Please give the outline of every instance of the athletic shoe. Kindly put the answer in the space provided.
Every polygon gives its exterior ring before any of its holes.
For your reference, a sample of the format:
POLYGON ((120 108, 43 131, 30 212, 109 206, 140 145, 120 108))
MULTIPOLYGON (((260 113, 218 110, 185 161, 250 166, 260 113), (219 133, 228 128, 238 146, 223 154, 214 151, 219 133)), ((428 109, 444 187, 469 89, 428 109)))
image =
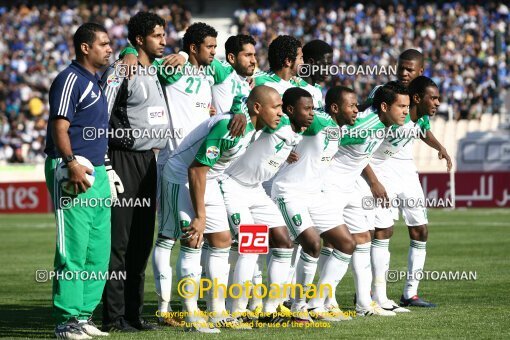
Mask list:
POLYGON ((290 300, 285 300, 282 304, 282 305, 290 310, 291 306, 292 306, 293 300, 289 299, 290 300))
POLYGON ((396 314, 395 312, 382 309, 375 301, 372 301, 372 302, 369 307, 363 308, 356 304, 356 310, 357 316, 370 316, 374 315, 383 316, 395 316, 396 314))
POLYGON ((423 300, 417 295, 414 296, 409 299, 405 299, 403 295, 402 295, 400 299, 400 306, 406 307, 408 307, 406 306, 431 308, 436 307, 436 304, 431 303, 423 300))
POLYGON ((283 317, 290 318, 292 317, 292 313, 290 309, 290 307, 287 307, 283 304, 279 304, 277 307, 276 311, 283 317))
POLYGON ((350 316, 342 311, 339 307, 338 305, 334 305, 333 304, 325 306, 326 310, 328 310, 331 315, 337 320, 334 321, 347 321, 352 320, 351 316, 350 316))
POLYGON ((56 326, 54 333, 57 339, 70 339, 77 340, 88 339, 92 339, 83 329, 76 319, 74 318, 62 324, 56 326))
POLYGON ((156 314, 161 316, 158 317, 158 324, 162 326, 178 327, 182 326, 182 324, 184 321, 184 319, 178 316, 171 312, 162 312, 164 313, 160 313, 156 314))
POLYGON ((94 323, 93 323, 91 318, 89 318, 86 322, 82 323, 79 323, 79 324, 85 333, 90 336, 109 336, 109 333, 100 331, 94 323))
POLYGON ((251 325, 247 322, 243 322, 242 318, 235 318, 231 316, 221 316, 219 317, 210 317, 209 322, 210 322, 217 328, 225 328, 243 330, 250 330, 252 329, 251 325))
POLYGON ((258 319, 262 313, 263 309, 262 303, 255 308, 256 309, 250 310, 248 311, 247 315, 249 319, 254 320, 258 319))
POLYGON ((110 332, 118 332, 127 333, 138 332, 139 330, 131 326, 123 317, 119 318, 115 321, 111 323, 107 324, 103 324, 101 328, 102 331, 110 332))
POLYGON ((157 330, 160 328, 159 327, 155 325, 148 322, 142 318, 138 319, 140 320, 130 321, 129 320, 129 324, 136 329, 140 331, 152 331, 157 330))
POLYGON ((308 310, 310 317, 314 320, 318 320, 322 321, 333 322, 337 321, 329 311, 323 306, 314 308, 308 310))
POLYGON ((292 317, 292 321, 304 323, 308 323, 313 322, 312 318, 311 318, 307 308, 307 304, 299 306, 295 304, 293 304, 291 309, 292 317))
POLYGON ((211 322, 207 322, 204 318, 198 317, 186 317, 185 322, 186 331, 193 332, 208 333, 212 334, 213 333, 220 333, 219 329, 215 328, 211 322))
POLYGON ((410 312, 410 310, 399 306, 392 300, 387 300, 387 301, 381 304, 379 304, 381 308, 382 308, 388 311, 392 311, 396 313, 405 313, 410 312))
POLYGON ((280 313, 276 312, 274 313, 265 313, 261 314, 258 321, 262 323, 271 324, 287 324, 290 322, 290 318, 285 317, 280 315, 280 313))

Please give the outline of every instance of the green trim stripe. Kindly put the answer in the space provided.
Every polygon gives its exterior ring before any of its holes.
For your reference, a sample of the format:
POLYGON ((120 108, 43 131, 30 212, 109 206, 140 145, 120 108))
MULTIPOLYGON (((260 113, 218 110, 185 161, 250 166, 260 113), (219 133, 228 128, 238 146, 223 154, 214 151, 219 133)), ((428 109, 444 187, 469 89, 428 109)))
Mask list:
POLYGON ((317 263, 318 259, 316 259, 310 256, 302 251, 299 258, 308 263, 317 263))
POLYGON ((181 245, 181 246, 180 250, 186 253, 196 254, 201 252, 201 248, 192 248, 184 246, 181 245))
POLYGON ((389 240, 381 240, 375 239, 373 240, 372 241, 372 245, 373 247, 384 248, 388 248, 389 246, 389 240))
POLYGON ((172 189, 171 193, 173 205, 172 206, 174 218, 175 227, 174 230, 174 238, 178 239, 181 232, 179 220, 178 206, 179 188, 179 184, 176 184, 172 183, 172 189))
POLYGON ((329 248, 322 248, 320 252, 321 255, 329 256, 332 252, 329 248))
POLYGON ((350 263, 351 259, 351 256, 345 256, 348 254, 345 254, 339 251, 335 250, 332 253, 333 256, 339 260, 346 263, 350 263))
POLYGON ((277 198, 279 208, 286 223, 289 230, 292 234, 294 236, 294 240, 298 236, 296 231, 290 219, 286 210, 286 206, 283 198, 277 198))
POLYGON ((169 250, 172 250, 175 243, 173 240, 157 238, 155 245, 158 247, 169 250))
POLYGON ((417 249, 426 249, 426 242, 422 242, 413 240, 411 240, 410 245, 410 247, 417 249))

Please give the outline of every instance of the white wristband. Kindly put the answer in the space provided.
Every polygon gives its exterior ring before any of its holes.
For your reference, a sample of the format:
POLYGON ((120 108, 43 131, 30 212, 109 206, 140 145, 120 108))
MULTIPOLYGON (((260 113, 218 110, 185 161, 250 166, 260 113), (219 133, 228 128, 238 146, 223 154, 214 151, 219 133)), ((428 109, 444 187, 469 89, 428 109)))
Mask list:
POLYGON ((180 51, 177 53, 185 58, 185 62, 188 62, 189 56, 186 52, 182 51, 180 51))

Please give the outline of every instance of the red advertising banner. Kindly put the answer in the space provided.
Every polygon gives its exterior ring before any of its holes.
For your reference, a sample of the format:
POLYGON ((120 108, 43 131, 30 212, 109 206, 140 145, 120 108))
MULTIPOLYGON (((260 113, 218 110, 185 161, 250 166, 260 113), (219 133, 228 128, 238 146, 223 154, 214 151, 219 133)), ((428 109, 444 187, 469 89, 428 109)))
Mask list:
POLYGON ((0 183, 0 213, 44 213, 52 211, 52 204, 45 182, 20 182, 18 183, 0 183))
MULTIPOLYGON (((510 207, 510 172, 464 172, 455 174, 455 201, 456 207, 510 207)), ((420 179, 426 199, 436 199, 451 200, 450 174, 445 173, 420 174, 420 179)))

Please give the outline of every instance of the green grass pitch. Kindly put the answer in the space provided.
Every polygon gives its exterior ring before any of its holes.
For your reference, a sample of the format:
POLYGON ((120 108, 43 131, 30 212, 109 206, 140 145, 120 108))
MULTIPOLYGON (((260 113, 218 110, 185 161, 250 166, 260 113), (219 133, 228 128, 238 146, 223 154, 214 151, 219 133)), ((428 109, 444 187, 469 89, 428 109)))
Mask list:
MULTIPOLYGON (((376 337, 381 338, 510 338, 509 315, 510 258, 508 254, 510 242, 510 209, 472 209, 454 211, 432 210, 429 214, 429 237, 425 270, 434 271, 467 271, 476 272, 476 280, 452 281, 422 281, 419 291, 424 299, 437 303, 438 307, 434 309, 412 309, 412 313, 400 314, 392 318, 375 317, 357 318, 351 321, 331 324, 330 328, 308 329, 294 328, 282 329, 224 330, 218 335, 207 335, 207 339, 259 339, 263 338, 286 339, 327 339, 376 337)), ((19 338, 32 338, 53 337, 53 321, 51 315, 51 282, 37 283, 35 279, 36 269, 52 269, 55 243, 54 215, 0 215, 0 337, 19 338)), ((399 221, 390 244, 392 270, 406 270, 407 256, 409 241, 406 228, 399 221)), ((206 339, 205 335, 194 333, 184 333, 178 329, 166 328, 160 331, 139 333, 134 335, 112 334, 109 339, 152 339, 185 337, 191 339, 206 339)), ((352 275, 350 270, 337 288, 337 298, 344 310, 353 310, 353 286, 352 275)), ((151 267, 147 269, 145 304, 144 314, 146 318, 154 320, 157 303, 151 267)), ((404 282, 388 283, 388 296, 398 302, 404 282)), ((99 325, 101 315, 99 306, 94 318, 99 325)), ((178 251, 174 247, 173 264, 178 251)), ((179 300, 174 292, 174 301, 179 300)))

